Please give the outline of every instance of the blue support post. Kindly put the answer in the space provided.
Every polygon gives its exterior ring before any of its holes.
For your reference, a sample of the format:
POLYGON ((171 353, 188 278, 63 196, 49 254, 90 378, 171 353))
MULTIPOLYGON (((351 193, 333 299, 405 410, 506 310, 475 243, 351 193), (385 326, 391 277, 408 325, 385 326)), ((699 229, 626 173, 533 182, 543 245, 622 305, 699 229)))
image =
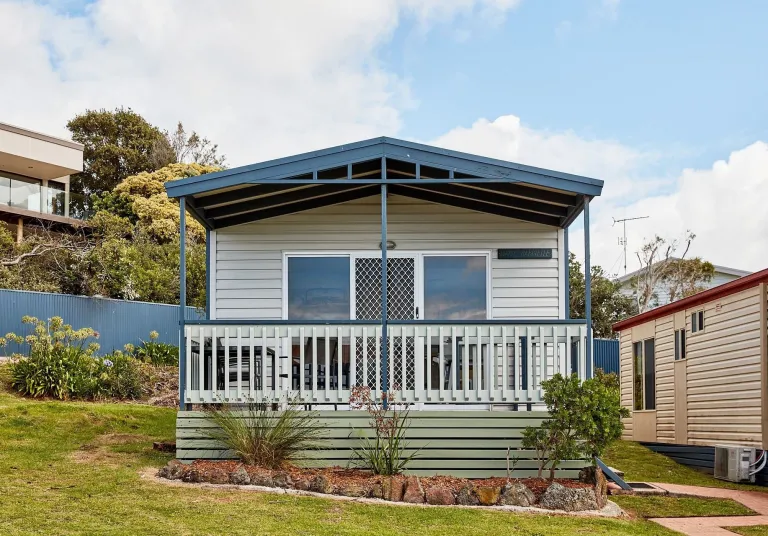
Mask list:
POLYGON ((565 310, 564 319, 570 319, 570 266, 569 259, 570 255, 569 246, 569 227, 564 227, 564 250, 565 252, 563 265, 564 273, 565 310))
MULTIPOLYGON (((388 393, 389 387, 389 356, 387 326, 388 321, 387 294, 387 185, 382 183, 381 188, 381 257, 382 261, 381 266, 381 314, 382 336, 381 348, 382 354, 382 389, 383 393, 388 393)), ((382 178, 386 180, 386 157, 382 157, 382 178)), ((383 399, 385 410, 387 403, 387 398, 383 399)))
POLYGON ((186 292, 186 207, 185 196, 179 199, 180 205, 180 296, 179 319, 179 345, 179 408, 182 412, 186 407, 185 401, 186 359, 185 322, 186 292))
POLYGON ((586 357, 586 368, 587 378, 592 377, 592 312, 591 289, 591 267, 590 236, 589 197, 584 196, 584 227, 585 261, 585 313, 587 328, 586 357))
POLYGON ((206 229, 206 253, 205 257, 206 263, 205 271, 206 275, 206 282, 205 286, 206 292, 206 314, 205 316, 206 320, 210 320, 211 302, 211 295, 210 262, 211 262, 210 229, 206 229))

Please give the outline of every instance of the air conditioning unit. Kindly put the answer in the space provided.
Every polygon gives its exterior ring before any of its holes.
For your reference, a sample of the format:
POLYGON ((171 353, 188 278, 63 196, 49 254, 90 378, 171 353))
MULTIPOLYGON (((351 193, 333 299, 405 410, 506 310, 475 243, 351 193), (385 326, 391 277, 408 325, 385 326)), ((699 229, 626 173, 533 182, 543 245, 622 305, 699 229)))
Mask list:
POLYGON ((714 476, 719 479, 734 482, 755 482, 754 474, 750 475, 753 470, 755 463, 756 452, 754 448, 731 446, 715 446, 714 476))

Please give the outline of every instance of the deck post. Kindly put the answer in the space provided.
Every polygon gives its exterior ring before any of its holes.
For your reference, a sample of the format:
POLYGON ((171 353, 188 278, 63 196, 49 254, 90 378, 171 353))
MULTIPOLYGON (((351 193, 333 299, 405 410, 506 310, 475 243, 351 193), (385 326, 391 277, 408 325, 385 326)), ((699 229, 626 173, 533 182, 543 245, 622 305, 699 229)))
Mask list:
MULTIPOLYGON (((381 361, 382 371, 382 397, 385 410, 387 406, 387 397, 389 386, 389 357, 387 325, 388 312, 387 303, 387 184, 382 182, 381 189, 381 242, 380 246, 381 252, 381 316, 382 336, 381 347, 382 357, 381 361)), ((382 179, 386 181, 386 157, 382 157, 381 163, 382 169, 382 179)))
POLYGON ((180 280, 179 332, 179 409, 182 411, 186 409, 184 395, 185 391, 186 367, 185 315, 186 299, 186 208, 185 197, 179 197, 180 209, 180 266, 179 270, 180 280))
POLYGON ((206 295, 206 314, 205 316, 206 320, 210 320, 211 302, 211 288, 210 259, 211 249, 210 238, 211 236, 210 229, 206 228, 206 253, 205 257, 206 263, 206 271, 205 269, 206 277, 205 289, 206 295))
MULTIPOLYGON (((381 355, 381 386, 382 394, 389 394, 389 338, 387 334, 387 220, 387 185, 382 182, 381 189, 381 355)), ((387 156, 381 157, 381 179, 387 180, 387 156)), ((387 406, 387 398, 382 396, 385 410, 387 406)))
POLYGON ((563 264, 564 274, 565 310, 564 319, 570 319, 570 264, 569 259, 570 255, 569 248, 569 227, 564 227, 564 257, 563 264))
POLYGON ((587 334, 586 335, 586 374, 587 378, 591 377, 593 372, 592 361, 592 312, 591 289, 591 268, 590 245, 590 225, 589 206, 590 200, 588 196, 584 196, 584 234, 585 256, 585 313, 587 334))

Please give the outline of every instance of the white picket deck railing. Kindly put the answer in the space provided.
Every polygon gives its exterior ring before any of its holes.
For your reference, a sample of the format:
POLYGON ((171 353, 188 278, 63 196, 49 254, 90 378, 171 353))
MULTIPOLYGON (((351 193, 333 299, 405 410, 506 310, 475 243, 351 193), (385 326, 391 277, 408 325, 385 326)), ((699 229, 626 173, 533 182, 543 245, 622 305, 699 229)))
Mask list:
MULTIPOLYGON (((214 322, 186 325, 185 402, 195 404, 208 403, 277 402, 295 399, 308 404, 347 404, 352 386, 367 385, 379 396, 383 386, 381 325, 354 323, 263 324, 251 323, 221 325, 214 322)), ((394 320, 388 324, 389 384, 393 393, 402 401, 429 404, 536 404, 542 400, 541 382, 557 373, 566 374, 577 372, 580 378, 586 378, 586 324, 571 322, 516 323, 512 320, 508 323, 398 323, 394 320)))

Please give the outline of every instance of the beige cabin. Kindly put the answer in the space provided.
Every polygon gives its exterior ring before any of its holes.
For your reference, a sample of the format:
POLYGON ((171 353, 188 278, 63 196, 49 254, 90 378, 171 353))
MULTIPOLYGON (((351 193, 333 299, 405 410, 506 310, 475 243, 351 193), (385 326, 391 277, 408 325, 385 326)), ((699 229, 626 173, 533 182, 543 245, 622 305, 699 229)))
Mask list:
POLYGON ((644 442, 709 446, 728 444, 765 448, 768 441, 768 384, 765 377, 768 372, 768 304, 766 296, 767 269, 616 323, 613 328, 620 335, 620 370, 622 404, 632 412, 625 422, 624 439, 644 442))

